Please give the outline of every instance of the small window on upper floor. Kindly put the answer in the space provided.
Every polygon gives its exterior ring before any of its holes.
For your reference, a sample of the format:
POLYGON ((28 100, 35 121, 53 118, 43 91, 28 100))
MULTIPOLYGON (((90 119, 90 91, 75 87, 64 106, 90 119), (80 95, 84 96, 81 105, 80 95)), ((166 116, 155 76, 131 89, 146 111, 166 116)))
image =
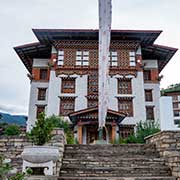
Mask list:
POLYGON ((89 51, 83 50, 84 51, 79 50, 77 51, 76 52, 76 65, 79 66, 88 66, 89 64, 89 51))
POLYGON ((40 69, 40 80, 47 80, 48 78, 48 69, 40 69))
POLYGON ((152 102, 153 101, 152 90, 148 90, 150 89, 146 90, 145 91, 145 101, 152 102))
POLYGON ((45 100, 46 98, 46 88, 38 88, 38 100, 45 100))
POLYGON ((36 114, 36 118, 38 118, 40 113, 44 112, 43 113, 45 112, 45 105, 38 105, 37 107, 36 114))
POLYGON ((64 64, 64 51, 63 50, 59 50, 58 53, 58 58, 57 65, 61 66, 62 65, 64 64))
POLYGON ((151 79, 151 71, 149 70, 144 70, 143 75, 144 73, 144 81, 150 81, 151 79))
POLYGON ((149 120, 154 120, 154 107, 152 106, 146 106, 146 119, 149 120))
POLYGON ((118 56, 117 51, 110 51, 109 54, 109 63, 110 67, 114 66, 118 66, 118 56))
POLYGON ((130 50, 129 55, 130 66, 136 66, 136 60, 135 55, 135 51, 131 51, 130 50))

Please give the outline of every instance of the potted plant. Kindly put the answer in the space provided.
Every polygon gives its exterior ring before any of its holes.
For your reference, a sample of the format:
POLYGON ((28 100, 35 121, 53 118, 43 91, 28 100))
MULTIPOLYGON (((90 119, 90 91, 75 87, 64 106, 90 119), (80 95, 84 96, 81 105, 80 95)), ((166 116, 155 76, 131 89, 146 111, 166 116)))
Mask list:
POLYGON ((33 128, 30 133, 27 134, 28 138, 31 139, 34 145, 32 146, 24 147, 24 151, 22 152, 23 164, 23 170, 24 172, 27 167, 31 167, 33 170, 33 172, 37 172, 37 174, 40 173, 37 169, 42 169, 40 170, 43 174, 42 170, 43 170, 45 175, 53 175, 53 167, 54 163, 58 160, 60 155, 58 147, 50 146, 46 145, 47 142, 51 140, 52 136, 52 131, 54 127, 53 123, 50 121, 46 121, 45 115, 44 113, 40 113, 38 118, 33 128), (45 167, 45 171, 44 170, 45 167))

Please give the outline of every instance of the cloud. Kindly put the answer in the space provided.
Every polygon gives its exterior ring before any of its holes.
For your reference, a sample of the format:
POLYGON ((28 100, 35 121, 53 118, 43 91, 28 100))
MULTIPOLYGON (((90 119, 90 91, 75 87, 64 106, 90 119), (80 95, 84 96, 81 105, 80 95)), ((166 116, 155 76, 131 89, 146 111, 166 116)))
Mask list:
POLYGON ((0 104, 0 112, 6 113, 15 114, 27 115, 27 108, 22 106, 12 105, 10 105, 0 104))

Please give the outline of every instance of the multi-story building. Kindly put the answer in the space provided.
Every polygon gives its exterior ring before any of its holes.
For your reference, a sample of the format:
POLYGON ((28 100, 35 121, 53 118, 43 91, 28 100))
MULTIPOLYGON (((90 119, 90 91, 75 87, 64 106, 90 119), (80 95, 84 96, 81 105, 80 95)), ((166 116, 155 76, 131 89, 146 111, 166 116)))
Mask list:
MULTIPOLYGON (((74 134, 80 143, 90 143, 97 139, 98 133, 98 40, 98 30, 73 30, 69 29, 65 30, 57 29, 32 29, 39 42, 16 47, 15 50, 29 72, 29 76, 31 80, 31 87, 28 119, 27 126, 28 131, 34 125, 39 113, 44 111, 47 116, 54 115, 64 116, 64 120, 70 120, 74 128, 74 134)), ((112 30, 111 35, 111 42, 109 56, 109 107, 106 124, 108 134, 105 138, 110 141, 121 136, 126 137, 134 131, 135 124, 141 120, 159 120, 160 79, 159 74, 173 56, 177 49, 153 44, 162 31, 140 30, 112 30)))
POLYGON ((173 109, 174 119, 174 125, 177 125, 177 128, 180 124, 180 84, 177 84, 170 86, 166 89, 163 89, 162 91, 162 95, 167 96, 171 96, 172 98, 173 109))

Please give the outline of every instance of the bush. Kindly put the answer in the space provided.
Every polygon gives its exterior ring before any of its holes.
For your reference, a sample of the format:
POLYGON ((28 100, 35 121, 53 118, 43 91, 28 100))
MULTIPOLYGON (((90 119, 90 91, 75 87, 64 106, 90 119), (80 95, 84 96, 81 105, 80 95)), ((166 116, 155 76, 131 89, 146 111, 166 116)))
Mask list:
POLYGON ((135 135, 130 135, 126 140, 125 138, 126 143, 145 143, 145 139, 144 138, 148 136, 156 133, 160 131, 159 125, 153 121, 146 121, 144 122, 140 121, 137 125, 137 129, 135 130, 137 130, 135 135))
POLYGON ((43 145, 49 141, 52 137, 52 134, 51 133, 54 127, 53 123, 50 121, 46 121, 45 115, 44 113, 40 113, 38 118, 35 124, 35 128, 34 126, 30 133, 27 133, 28 138, 32 140, 33 141, 35 145, 43 145))
POLYGON ((51 115, 53 116, 51 116, 47 118, 46 117, 46 121, 53 124, 53 127, 57 128, 61 128, 65 130, 64 131, 66 134, 68 132, 70 128, 69 129, 69 124, 65 121, 59 116, 51 115))
POLYGON ((11 169, 12 171, 12 166, 11 168, 10 164, 5 162, 5 157, 4 156, 0 156, 0 178, 1 180, 5 180, 7 175, 8 174, 11 169))
POLYGON ((19 135, 21 132, 20 127, 17 125, 8 125, 5 129, 4 134, 8 136, 17 135, 19 135))
POLYGON ((68 122, 64 121, 61 117, 53 115, 53 116, 48 117, 46 120, 47 122, 52 123, 54 127, 59 128, 65 129, 64 130, 66 136, 67 144, 75 144, 75 142, 70 126, 68 122))

